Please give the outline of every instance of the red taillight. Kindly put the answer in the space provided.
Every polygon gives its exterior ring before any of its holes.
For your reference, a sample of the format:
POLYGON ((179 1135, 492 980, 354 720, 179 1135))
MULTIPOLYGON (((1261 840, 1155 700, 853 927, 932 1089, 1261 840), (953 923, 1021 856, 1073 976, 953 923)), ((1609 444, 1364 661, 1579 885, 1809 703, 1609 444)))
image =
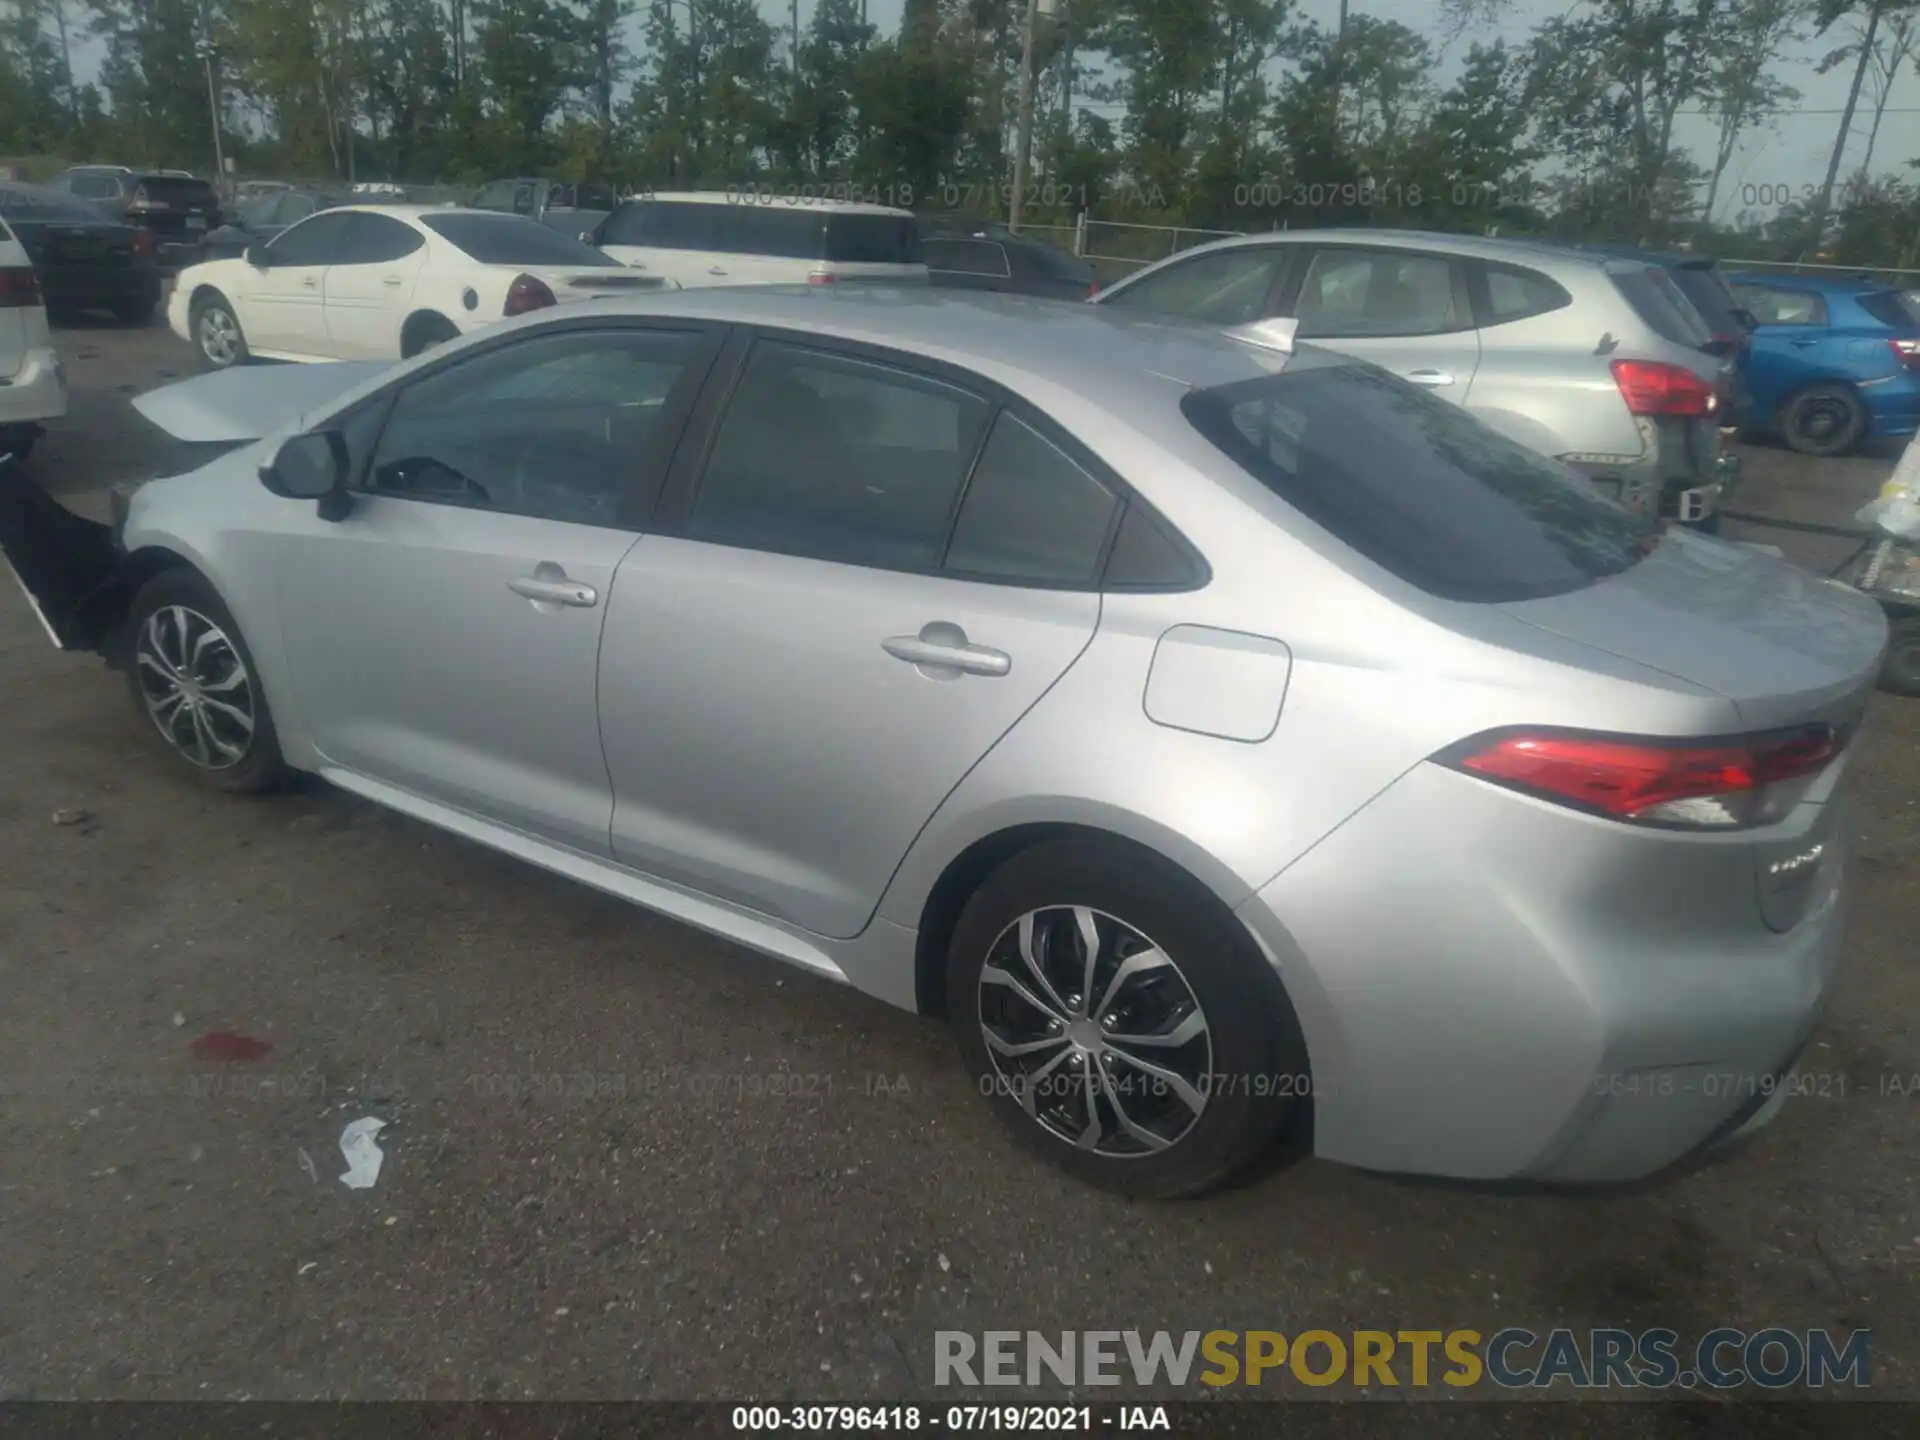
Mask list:
POLYGON ((1099 295, 1101 288, 1100 283, 1096 280, 1090 283, 1087 296, 1089 300, 1099 295))
POLYGON ((513 317, 557 304, 553 291, 543 282, 533 276, 522 274, 513 281, 506 295, 503 310, 503 316, 513 317))
POLYGON ((36 307, 42 304, 42 297, 34 270, 25 266, 0 268, 0 308, 36 307))
POLYGON ((1662 362, 1614 360, 1612 369, 1617 385, 1632 414, 1639 416, 1707 417, 1717 413, 1719 399, 1713 386, 1686 367, 1662 362))
POLYGON ((136 255, 145 258, 151 258, 155 252, 155 242, 151 231, 136 229, 133 233, 132 249, 136 255))
POLYGON ((1920 369, 1920 340, 1912 339, 1894 339, 1889 342, 1900 364, 1909 369, 1920 369))
POLYGON ((1844 738, 1829 726, 1812 727, 1708 745, 1598 737, 1574 732, 1511 733, 1467 745, 1443 758, 1456 767, 1527 793, 1616 819, 1660 825, 1707 829, 1736 827, 1767 819, 1765 803, 1769 786, 1822 772, 1844 748, 1844 738))
POLYGON ((838 276, 831 271, 815 270, 808 273, 806 283, 815 286, 833 285, 837 283, 838 276))

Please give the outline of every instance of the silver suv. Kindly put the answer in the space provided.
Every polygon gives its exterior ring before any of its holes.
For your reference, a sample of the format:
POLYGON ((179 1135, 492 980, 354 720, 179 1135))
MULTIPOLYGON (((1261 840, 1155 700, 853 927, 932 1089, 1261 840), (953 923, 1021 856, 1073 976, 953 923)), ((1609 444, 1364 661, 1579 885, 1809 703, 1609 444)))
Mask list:
POLYGON ((1737 464, 1720 453, 1719 430, 1735 381, 1732 365, 1705 352, 1713 339, 1695 310, 1662 271, 1641 261, 1585 254, 1542 244, 1420 232, 1322 229, 1246 237, 1195 248, 1144 269, 1100 294, 1092 303, 1180 315, 1232 327, 1272 316, 1297 317, 1299 337, 1384 367, 1462 406, 1499 431, 1572 467, 1630 507, 1713 529, 1719 500, 1737 464))

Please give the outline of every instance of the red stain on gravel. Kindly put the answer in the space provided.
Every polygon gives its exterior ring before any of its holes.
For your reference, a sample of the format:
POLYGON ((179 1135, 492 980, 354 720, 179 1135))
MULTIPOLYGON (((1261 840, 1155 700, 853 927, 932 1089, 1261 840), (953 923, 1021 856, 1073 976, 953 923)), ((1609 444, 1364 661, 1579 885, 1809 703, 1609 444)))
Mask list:
POLYGON ((193 1040, 190 1048, 194 1056, 200 1059, 227 1062, 252 1062, 260 1059, 272 1050, 272 1042, 228 1031, 211 1031, 193 1040))

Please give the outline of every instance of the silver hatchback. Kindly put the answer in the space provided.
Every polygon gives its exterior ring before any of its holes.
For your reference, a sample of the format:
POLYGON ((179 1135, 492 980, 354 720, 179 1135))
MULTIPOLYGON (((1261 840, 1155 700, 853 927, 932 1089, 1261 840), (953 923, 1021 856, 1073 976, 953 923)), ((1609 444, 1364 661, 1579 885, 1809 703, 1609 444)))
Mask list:
POLYGON ((1849 748, 1887 638, 1875 604, 1767 555, 1636 516, 1424 388, 1267 328, 1242 333, 1020 297, 736 287, 570 306, 486 329, 403 364, 220 372, 140 400, 184 440, 263 438, 136 492, 112 532, 0 473, 0 539, 57 642, 123 667, 140 729, 210 787, 250 793, 301 772, 952 1025, 973 1080, 1017 1134, 1087 1179, 1147 1196, 1193 1193, 1234 1172, 1286 1127, 1343 1163, 1463 1177, 1634 1178, 1764 1117, 1832 985, 1846 893, 1849 748))
POLYGON ((1720 453, 1719 432, 1735 388, 1732 364, 1705 351, 1713 338, 1691 305, 1659 267, 1546 245, 1411 231, 1310 230, 1232 239, 1186 251, 1136 273, 1098 295, 1092 304, 1188 317, 1231 327, 1267 317, 1294 317, 1301 338, 1380 365, 1466 409, 1505 435, 1571 466, 1626 505, 1708 528, 1735 464, 1720 453))

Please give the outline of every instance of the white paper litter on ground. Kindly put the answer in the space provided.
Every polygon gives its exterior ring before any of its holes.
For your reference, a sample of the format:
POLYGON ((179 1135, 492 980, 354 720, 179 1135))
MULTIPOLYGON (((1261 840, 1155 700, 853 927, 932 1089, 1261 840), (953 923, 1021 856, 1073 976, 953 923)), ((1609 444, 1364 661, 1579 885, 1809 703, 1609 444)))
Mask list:
POLYGON ((349 1168, 340 1178, 343 1185, 353 1189, 371 1189, 376 1183, 384 1157, 375 1137, 388 1123, 373 1116, 350 1122, 343 1131, 340 1140, 340 1148, 349 1168))

